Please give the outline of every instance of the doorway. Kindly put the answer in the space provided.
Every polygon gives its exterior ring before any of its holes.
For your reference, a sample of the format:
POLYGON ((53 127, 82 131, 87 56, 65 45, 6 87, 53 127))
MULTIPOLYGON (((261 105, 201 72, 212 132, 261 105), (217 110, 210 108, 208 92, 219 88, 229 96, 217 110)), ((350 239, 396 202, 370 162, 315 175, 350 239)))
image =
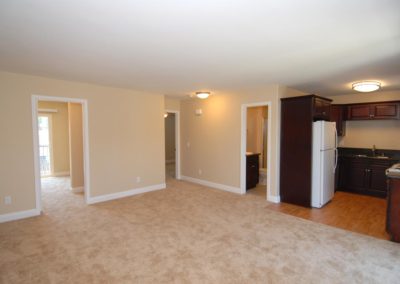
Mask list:
POLYGON ((176 179, 181 179, 180 168, 180 120, 179 111, 169 110, 165 110, 164 116, 165 138, 165 164, 166 178, 167 180, 171 178, 176 179))
POLYGON ((240 174, 241 194, 252 193, 261 196, 267 200, 270 195, 270 174, 271 156, 270 152, 271 144, 271 102, 260 102, 262 103, 242 104, 241 119, 241 167, 240 174), (249 182, 249 179, 255 179, 255 181, 249 182), (252 173, 256 167, 256 174, 252 173), (248 169, 248 163, 252 163, 251 164, 248 169), (247 190, 247 187, 251 187, 251 189, 247 190))
POLYGON ((40 169, 40 175, 43 179, 43 177, 51 176, 54 172, 53 167, 53 156, 52 149, 53 151, 52 138, 52 134, 53 130, 52 125, 52 116, 49 114, 40 113, 38 117, 38 125, 39 147, 40 169))
POLYGON ((87 101, 80 99, 53 97, 32 95, 32 109, 33 139, 35 172, 36 210, 43 211, 42 197, 43 191, 47 192, 51 191, 59 193, 61 191, 83 192, 85 202, 87 203, 90 198, 89 163, 88 150, 88 130, 87 101), (73 188, 73 182, 77 177, 81 179, 81 186, 73 188), (80 148, 80 155, 76 155, 80 148), (78 125, 75 121, 79 121, 78 125))

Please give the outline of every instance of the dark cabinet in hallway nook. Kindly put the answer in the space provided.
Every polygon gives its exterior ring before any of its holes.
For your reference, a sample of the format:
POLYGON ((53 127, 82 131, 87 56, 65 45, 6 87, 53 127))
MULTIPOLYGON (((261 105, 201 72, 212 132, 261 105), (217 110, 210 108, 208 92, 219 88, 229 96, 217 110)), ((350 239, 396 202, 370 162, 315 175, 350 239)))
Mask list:
POLYGON ((255 153, 253 154, 247 154, 246 157, 246 189, 255 188, 259 181, 259 153, 255 153))

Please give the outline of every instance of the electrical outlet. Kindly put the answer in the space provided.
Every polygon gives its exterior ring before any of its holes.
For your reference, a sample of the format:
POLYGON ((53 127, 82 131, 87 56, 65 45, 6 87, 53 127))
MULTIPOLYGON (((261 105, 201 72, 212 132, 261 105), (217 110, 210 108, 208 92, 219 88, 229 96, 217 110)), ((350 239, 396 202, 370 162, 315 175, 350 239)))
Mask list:
POLYGON ((4 202, 6 205, 10 205, 12 203, 12 199, 11 196, 6 196, 5 195, 4 202))
POLYGON ((136 177, 136 182, 139 183, 141 182, 141 177, 139 176, 136 177))
POLYGON ((198 171, 199 176, 200 175, 202 175, 202 170, 200 168, 198 171))

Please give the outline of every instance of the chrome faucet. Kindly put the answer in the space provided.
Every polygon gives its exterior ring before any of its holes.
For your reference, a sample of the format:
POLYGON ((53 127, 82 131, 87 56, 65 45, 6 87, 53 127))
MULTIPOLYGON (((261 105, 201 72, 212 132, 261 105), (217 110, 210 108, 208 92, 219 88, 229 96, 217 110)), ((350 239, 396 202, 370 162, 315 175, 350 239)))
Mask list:
POLYGON ((372 155, 375 156, 376 154, 376 148, 375 143, 372 148, 372 155))

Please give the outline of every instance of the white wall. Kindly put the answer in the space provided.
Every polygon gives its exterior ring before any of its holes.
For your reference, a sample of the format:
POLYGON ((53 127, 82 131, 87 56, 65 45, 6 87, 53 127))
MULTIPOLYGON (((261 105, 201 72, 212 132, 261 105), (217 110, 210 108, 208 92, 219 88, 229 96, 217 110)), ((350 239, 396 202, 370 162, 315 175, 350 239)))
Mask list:
POLYGON ((71 188, 78 188, 84 186, 84 170, 83 147, 83 132, 82 105, 77 103, 68 103, 69 130, 70 160, 70 168, 71 184, 71 188))

